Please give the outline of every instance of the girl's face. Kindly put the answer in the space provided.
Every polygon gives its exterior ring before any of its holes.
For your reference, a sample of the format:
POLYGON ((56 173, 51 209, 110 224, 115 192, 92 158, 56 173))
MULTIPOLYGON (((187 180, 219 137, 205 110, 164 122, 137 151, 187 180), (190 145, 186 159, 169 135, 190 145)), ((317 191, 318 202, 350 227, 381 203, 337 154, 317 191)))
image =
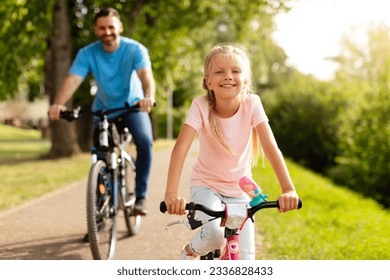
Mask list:
POLYGON ((243 59, 238 55, 231 55, 217 54, 213 59, 206 77, 206 84, 209 90, 213 90, 215 94, 216 99, 225 99, 225 100, 237 98, 245 87, 247 86, 248 80, 246 72, 241 65, 244 65, 243 59))

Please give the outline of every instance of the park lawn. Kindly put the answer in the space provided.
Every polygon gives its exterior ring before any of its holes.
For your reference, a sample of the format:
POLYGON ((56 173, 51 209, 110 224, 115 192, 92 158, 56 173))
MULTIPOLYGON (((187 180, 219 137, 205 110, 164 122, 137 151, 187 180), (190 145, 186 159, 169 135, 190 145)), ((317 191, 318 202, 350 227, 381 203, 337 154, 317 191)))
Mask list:
POLYGON ((50 142, 47 140, 0 140, 0 161, 11 160, 22 160, 35 159, 49 150, 50 146, 50 142))
POLYGON ((55 160, 35 160, 12 164, 0 165, 0 190, 0 211, 17 206, 30 200, 41 196, 55 190, 62 188, 68 184, 84 178, 87 176, 90 164, 89 155, 84 154, 70 158, 55 160))
POLYGON ((1 124, 0 125, 0 141, 7 140, 17 141, 18 140, 40 140, 41 138, 41 132, 37 130, 33 129, 22 129, 7 125, 1 124))
MULTIPOLYGON (((376 202, 370 198, 366 198, 350 190, 334 184, 329 180, 303 168, 287 160, 289 169, 298 193, 303 201, 302 209, 284 214, 280 214, 276 209, 266 209, 259 212, 256 217, 257 242, 258 248, 257 256, 261 259, 271 259, 282 260, 286 259, 313 260, 390 260, 390 254, 390 212, 384 209, 376 202)), ((262 188, 264 193, 269 194, 269 200, 276 200, 280 192, 280 188, 269 164, 266 162, 263 168, 260 163, 254 170, 254 177, 262 188)))
POLYGON ((34 159, 37 158, 44 153, 47 152, 50 147, 50 143, 49 140, 41 139, 41 132, 37 130, 31 129, 21 129, 6 125, 0 123, 0 163, 18 160, 34 159))

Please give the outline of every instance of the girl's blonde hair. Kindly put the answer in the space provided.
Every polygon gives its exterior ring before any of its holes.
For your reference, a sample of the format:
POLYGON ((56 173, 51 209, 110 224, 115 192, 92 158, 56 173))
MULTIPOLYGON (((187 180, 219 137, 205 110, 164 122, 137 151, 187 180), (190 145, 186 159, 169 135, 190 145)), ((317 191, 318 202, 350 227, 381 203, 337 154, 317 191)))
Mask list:
MULTIPOLYGON (((208 88, 206 83, 206 79, 217 55, 224 55, 231 56, 236 62, 240 64, 243 71, 247 77, 247 86, 243 90, 241 94, 249 94, 254 92, 253 88, 251 68, 249 59, 245 49, 243 46, 228 44, 219 44, 210 50, 210 51, 206 57, 204 64, 204 72, 203 87, 207 92, 207 98, 209 106, 209 121, 211 128, 219 142, 232 154, 236 154, 226 143, 223 137, 219 121, 217 117, 216 108, 216 98, 213 90, 208 88)), ((259 140, 256 130, 252 127, 252 149, 251 160, 252 166, 256 165, 258 157, 260 153, 259 140)))

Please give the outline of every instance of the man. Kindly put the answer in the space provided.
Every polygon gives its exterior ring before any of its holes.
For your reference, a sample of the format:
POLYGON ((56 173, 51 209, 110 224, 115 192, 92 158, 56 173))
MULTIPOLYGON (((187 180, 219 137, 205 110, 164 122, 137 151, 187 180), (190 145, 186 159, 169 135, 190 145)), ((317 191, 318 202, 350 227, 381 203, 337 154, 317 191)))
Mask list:
POLYGON ((148 114, 155 101, 155 83, 151 67, 151 62, 146 48, 138 42, 120 35, 123 30, 123 26, 118 11, 112 8, 107 8, 99 11, 95 16, 94 31, 99 40, 81 49, 73 62, 68 75, 57 93, 54 103, 49 108, 49 116, 51 120, 58 120, 61 111, 66 110, 65 103, 71 99, 74 93, 89 73, 93 75, 98 87, 92 106, 92 111, 122 107, 127 103, 131 105, 139 103, 142 112, 121 116, 125 125, 129 128, 137 148, 136 173, 136 211, 146 215, 147 211, 145 202, 152 158, 152 148, 153 140, 151 122, 148 114))

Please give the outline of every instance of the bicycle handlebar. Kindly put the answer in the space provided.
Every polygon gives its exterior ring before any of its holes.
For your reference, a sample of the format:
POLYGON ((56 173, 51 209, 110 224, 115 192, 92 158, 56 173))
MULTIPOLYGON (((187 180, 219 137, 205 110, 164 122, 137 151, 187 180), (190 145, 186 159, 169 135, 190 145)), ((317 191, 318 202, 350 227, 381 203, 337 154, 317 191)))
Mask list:
MULTIPOLYGON (((210 216, 217 218, 224 218, 225 216, 225 212, 224 210, 220 211, 216 211, 209 208, 203 205, 191 202, 186 204, 186 210, 197 210, 201 211, 210 216)), ((258 211, 262 209, 269 208, 279 208, 279 202, 277 201, 264 201, 258 205, 247 209, 248 215, 248 217, 253 217, 254 214, 258 211)), ((160 212, 165 213, 167 210, 166 204, 163 200, 160 204, 160 212)), ((303 203, 301 198, 299 198, 298 203, 298 209, 302 208, 303 203)))
MULTIPOLYGON (((109 115, 115 112, 123 111, 124 112, 137 112, 141 109, 138 103, 132 106, 131 107, 128 103, 123 107, 116 108, 105 110, 100 110, 93 112, 88 112, 86 111, 82 112, 79 107, 73 110, 69 110, 63 111, 60 112, 60 118, 65 119, 68 121, 72 121, 78 119, 80 114, 91 114, 95 116, 102 117, 105 115, 109 115)), ((157 106, 155 102, 153 106, 157 106)))

